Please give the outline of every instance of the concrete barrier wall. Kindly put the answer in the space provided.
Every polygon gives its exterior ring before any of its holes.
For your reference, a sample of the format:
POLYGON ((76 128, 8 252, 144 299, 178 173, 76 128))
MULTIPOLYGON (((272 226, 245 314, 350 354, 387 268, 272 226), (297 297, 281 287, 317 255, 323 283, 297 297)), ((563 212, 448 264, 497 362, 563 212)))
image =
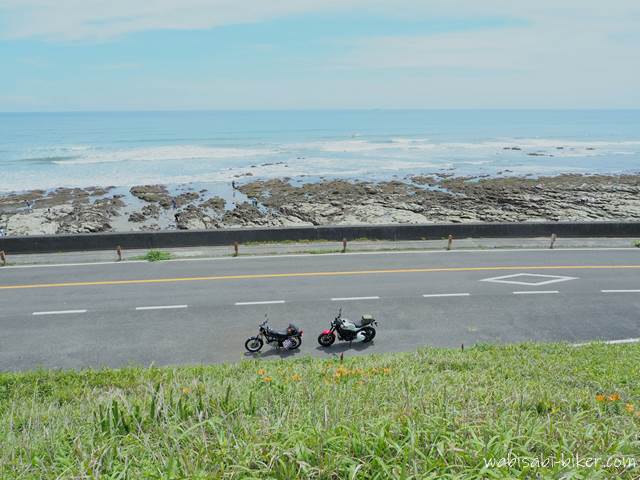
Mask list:
POLYGON ((640 222, 565 222, 533 223, 489 223, 433 224, 418 225, 410 224, 270 228, 258 229, 227 229, 221 230, 106 233, 44 236, 13 236, 0 238, 0 249, 10 254, 103 250, 115 249, 119 245, 124 249, 140 249, 230 245, 237 241, 241 243, 316 240, 340 241, 344 238, 351 240, 363 238, 382 240, 426 240, 443 239, 452 234, 455 238, 482 238, 543 237, 550 236, 554 233, 561 237, 640 237, 640 222))

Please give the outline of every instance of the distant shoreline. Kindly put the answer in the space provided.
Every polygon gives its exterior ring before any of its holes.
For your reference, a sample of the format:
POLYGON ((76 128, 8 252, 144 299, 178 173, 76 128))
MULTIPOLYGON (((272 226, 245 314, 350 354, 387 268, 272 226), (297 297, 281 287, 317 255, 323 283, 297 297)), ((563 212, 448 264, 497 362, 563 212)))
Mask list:
POLYGON ((296 183, 287 178, 234 181, 235 189, 230 184, 209 189, 195 183, 172 187, 161 185, 136 186, 129 189, 112 187, 62 188, 47 192, 42 190, 0 195, 0 225, 7 235, 24 235, 116 231, 120 232, 133 231, 212 229, 236 227, 256 227, 343 224, 505 222, 540 221, 602 221, 613 220, 640 221, 640 174, 614 175, 588 175, 568 174, 549 177, 464 177, 442 173, 431 176, 418 175, 378 182, 338 179, 296 183))

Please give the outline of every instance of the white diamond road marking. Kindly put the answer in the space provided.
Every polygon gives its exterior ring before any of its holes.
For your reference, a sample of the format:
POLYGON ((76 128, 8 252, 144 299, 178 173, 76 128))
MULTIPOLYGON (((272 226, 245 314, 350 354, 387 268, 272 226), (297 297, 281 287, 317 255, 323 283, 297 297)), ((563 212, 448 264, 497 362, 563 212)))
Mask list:
POLYGON ((489 278, 480 280, 480 281, 485 282, 522 285, 531 286, 541 286, 578 279, 578 277, 560 276, 525 273, 516 274, 489 278), (523 279, 530 277, 534 279, 540 279, 537 281, 527 281, 523 279), (515 280, 520 279, 522 280, 515 280))

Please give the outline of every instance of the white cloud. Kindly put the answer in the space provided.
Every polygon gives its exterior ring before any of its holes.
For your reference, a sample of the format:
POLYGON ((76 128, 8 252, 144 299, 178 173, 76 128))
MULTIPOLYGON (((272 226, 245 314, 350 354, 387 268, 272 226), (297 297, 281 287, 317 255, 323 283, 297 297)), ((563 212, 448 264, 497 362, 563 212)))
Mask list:
POLYGON ((336 8, 343 9, 366 4, 366 0, 282 0, 276 1, 254 0, 68 0, 0 0, 0 15, 4 17, 4 36, 9 38, 42 37, 57 40, 103 40, 134 32, 161 29, 206 29, 232 24, 257 22, 299 13, 330 10, 336 8))
MULTIPOLYGON (((264 101, 282 102, 267 107, 335 106, 426 107, 640 107, 640 90, 636 87, 640 72, 640 0, 405 0, 0 0, 0 38, 43 38, 56 41, 84 41, 107 40, 134 32, 164 29, 209 29, 226 25, 267 21, 286 16, 316 12, 337 14, 364 11, 368 13, 418 20, 454 19, 460 21, 502 18, 516 20, 515 26, 419 35, 373 36, 336 42, 333 56, 319 58, 314 51, 299 60, 297 74, 245 84, 236 78, 229 78, 219 91, 238 91, 237 95, 211 100, 211 108, 227 101, 233 106, 245 99, 257 107, 264 101), (316 98, 309 98, 309 91, 324 92, 316 98), (268 92, 281 91, 280 95, 264 94, 262 87, 268 92)), ((197 100, 211 92, 211 80, 207 79, 197 100)), ((269 49, 268 38, 258 48, 269 49)))
MULTIPOLYGON (((531 2, 530 8, 524 9, 521 2, 511 2, 500 11, 508 17, 524 20, 525 26, 474 30, 423 35, 379 36, 355 40, 342 56, 333 59, 336 67, 344 70, 394 72, 399 79, 398 84, 411 84, 414 89, 421 83, 423 87, 422 106, 495 106, 524 105, 532 107, 559 107, 594 106, 637 107, 640 103, 640 91, 637 87, 637 80, 640 76, 640 38, 636 32, 640 23, 640 2, 616 1, 607 3, 560 1, 561 8, 544 1, 531 2)), ((482 1, 484 13, 493 11, 482 1)), ((476 13, 470 4, 471 13, 476 13)))

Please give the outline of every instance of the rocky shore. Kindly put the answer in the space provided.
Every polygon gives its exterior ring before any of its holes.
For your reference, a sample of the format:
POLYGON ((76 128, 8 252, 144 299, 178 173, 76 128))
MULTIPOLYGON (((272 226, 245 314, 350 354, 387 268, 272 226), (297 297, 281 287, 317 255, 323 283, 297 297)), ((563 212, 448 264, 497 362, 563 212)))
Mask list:
POLYGON ((172 229, 211 229, 239 227, 342 224, 559 221, 640 220, 640 175, 563 175, 537 178, 517 177, 457 177, 442 173, 434 176, 413 176, 398 180, 378 182, 339 180, 326 180, 295 185, 288 179, 256 180, 236 185, 229 199, 189 185, 176 192, 163 185, 142 185, 125 190, 113 188, 62 188, 47 192, 39 190, 0 196, 0 225, 8 235, 24 235, 172 229))

